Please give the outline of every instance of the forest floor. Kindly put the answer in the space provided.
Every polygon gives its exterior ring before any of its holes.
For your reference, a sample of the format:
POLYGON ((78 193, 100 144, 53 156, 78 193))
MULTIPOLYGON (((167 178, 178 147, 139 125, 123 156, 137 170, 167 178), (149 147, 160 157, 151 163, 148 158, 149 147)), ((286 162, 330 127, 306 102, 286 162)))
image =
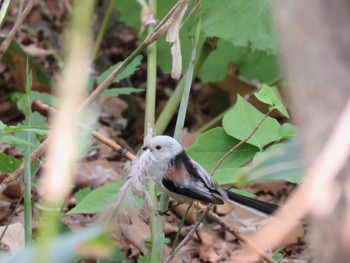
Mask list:
MULTIPOLYGON (((40 7, 32 10, 15 39, 23 48, 25 52, 42 66, 51 78, 51 86, 42 85, 34 75, 33 90, 45 93, 54 93, 54 83, 58 79, 59 71, 62 66, 62 43, 67 16, 66 6, 56 1, 43 1, 40 7)), ((92 128, 118 143, 131 152, 136 153, 142 144, 144 133, 144 121, 145 91, 135 94, 116 97, 102 97, 94 106, 95 115, 91 121, 92 128)), ((193 84, 186 122, 183 143, 186 148, 194 143, 197 135, 196 131, 233 103, 237 91, 233 94, 227 87, 235 84, 235 71, 233 67, 226 79, 220 83, 203 84, 198 78, 193 84)), ((94 189, 111 182, 120 181, 123 177, 123 166, 126 161, 120 154, 98 141, 91 139, 88 144, 89 149, 79 162, 73 190, 67 201, 66 211, 74 207, 77 201, 77 192, 87 188, 94 189)), ((206 219, 178 256, 184 262, 230 262, 230 258, 239 252, 240 244, 237 239, 212 220, 206 219)), ((24 92, 24 82, 23 78, 26 74, 25 60, 22 55, 13 51, 11 55, 17 67, 10 66, 8 61, 0 62, 0 120, 9 125, 15 125, 23 121, 24 116, 10 96, 14 92, 24 92)), ((129 28, 119 19, 113 29, 108 31, 103 41, 102 46, 94 67, 88 69, 94 77, 128 56, 140 43, 137 37, 138 28, 129 28)), ((24 224, 24 215, 23 200, 16 207, 15 203, 22 199, 24 184, 22 180, 17 180, 0 195, 0 226, 18 223, 24 224)), ((214 212, 223 220, 243 235, 248 235, 265 223, 266 219, 230 205, 214 206, 214 212)), ((284 242, 283 248, 278 252, 281 262, 307 262, 310 258, 305 242, 306 224, 301 224, 284 242)), ((260 199, 282 205, 295 186, 284 182, 271 182, 252 186, 245 189, 255 194, 260 199)), ((158 70, 157 87, 157 115, 161 111, 178 82, 170 78, 170 74, 158 70)), ((169 211, 165 228, 166 236, 173 242, 181 219, 187 206, 181 205, 169 211)), ((120 85, 146 90, 146 60, 144 56, 140 69, 120 85)), ((91 222, 92 215, 77 214, 64 216, 61 222, 74 232, 91 222)), ((134 243, 142 243, 141 239, 131 242, 125 242, 122 248, 129 259, 134 260, 143 252, 143 248, 137 247, 134 243)), ((41 208, 38 202, 41 194, 38 186, 33 185, 34 213, 34 226, 38 228, 38 216, 41 208)), ((0 152, 19 158, 23 157, 20 151, 12 145, 0 142, 0 152)), ((187 216, 185 226, 180 233, 182 239, 196 221, 196 212, 193 208, 187 216)), ((149 234, 149 228, 146 222, 140 221, 136 227, 143 230, 145 235, 149 234)), ((166 133, 172 135, 175 124, 175 117, 167 129, 166 133)), ((5 35, 13 24, 7 23, 2 31, 5 35)), ((5 179, 6 174, 0 174, 1 180, 5 179)), ((37 178, 41 179, 39 170, 37 178)))

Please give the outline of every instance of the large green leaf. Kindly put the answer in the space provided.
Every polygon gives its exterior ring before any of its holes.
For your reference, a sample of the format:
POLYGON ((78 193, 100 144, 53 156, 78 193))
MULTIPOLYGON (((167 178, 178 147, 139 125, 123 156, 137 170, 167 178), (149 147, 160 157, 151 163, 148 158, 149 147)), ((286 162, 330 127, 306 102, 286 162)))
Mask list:
POLYGON ((0 172, 3 173, 11 173, 15 171, 20 165, 21 163, 21 161, 16 158, 13 157, 3 153, 0 153, 0 172))
MULTIPOLYGON (((265 116, 253 106, 240 96, 238 95, 236 104, 234 106, 228 113, 226 113, 223 119, 223 127, 228 134, 237 139, 243 140, 249 136, 253 131, 258 124, 265 116)), ((270 117, 267 117, 257 130, 251 137, 247 142, 258 147, 262 150, 264 146, 270 143, 281 139, 281 125, 277 121, 277 120, 270 117)))
POLYGON ((249 47, 253 50, 259 50, 271 54, 276 54, 276 42, 275 40, 271 13, 269 0, 252 1, 242 0, 212 0, 208 1, 203 1, 200 7, 200 13, 202 17, 202 32, 208 37, 218 37, 227 41, 236 46, 240 46, 249 47))
POLYGON ((77 206, 76 206, 67 213, 68 214, 83 213, 91 214, 89 213, 95 213, 101 211, 106 205, 116 194, 119 190, 120 188, 123 184, 123 182, 117 182, 115 183, 111 183, 96 189, 96 190, 92 191, 88 194, 79 202, 77 206))
POLYGON ((211 52, 205 63, 201 69, 199 76, 203 82, 209 82, 222 81, 226 76, 231 65, 234 64, 238 69, 241 76, 248 80, 258 79, 262 82, 269 83, 279 78, 279 69, 277 57, 258 50, 253 51, 248 47, 241 47, 235 46, 228 42, 220 39, 218 42, 217 49, 211 52))
MULTIPOLYGON (((211 172, 222 157, 231 149, 240 142, 240 141, 227 135, 223 128, 214 128, 204 133, 199 137, 194 145, 186 150, 187 153, 207 170, 211 172)), ((231 176, 237 168, 241 166, 253 158, 253 157, 258 150, 258 148, 248 144, 243 144, 227 157, 219 167, 219 169, 215 172, 214 176, 218 181, 219 184, 233 183, 236 179, 231 176)))
POLYGON ((259 154, 255 159, 254 157, 253 165, 250 169, 246 171, 248 175, 249 180, 253 182, 261 182, 275 180, 279 180, 288 181, 294 183, 300 183, 302 180, 304 172, 302 162, 300 158, 299 147, 298 143, 294 142, 282 143, 277 144, 271 147, 266 151, 259 154))

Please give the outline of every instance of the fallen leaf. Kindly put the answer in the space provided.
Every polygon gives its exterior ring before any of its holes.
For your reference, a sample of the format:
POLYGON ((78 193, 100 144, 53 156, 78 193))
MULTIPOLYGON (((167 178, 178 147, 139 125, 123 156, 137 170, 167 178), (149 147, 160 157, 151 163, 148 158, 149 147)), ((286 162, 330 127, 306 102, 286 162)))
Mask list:
MULTIPOLYGON (((19 223, 14 223, 16 224, 10 224, 8 227, 2 240, 2 243, 9 247, 10 253, 13 254, 18 251, 24 247, 24 229, 23 225, 19 223)), ((0 228, 0 233, 3 233, 5 226, 1 227, 0 228)))

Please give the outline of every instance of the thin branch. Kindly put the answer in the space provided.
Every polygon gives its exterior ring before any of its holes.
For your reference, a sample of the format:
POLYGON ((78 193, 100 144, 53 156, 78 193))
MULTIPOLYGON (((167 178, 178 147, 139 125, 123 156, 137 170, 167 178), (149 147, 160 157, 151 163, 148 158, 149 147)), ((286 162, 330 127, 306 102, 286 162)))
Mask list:
POLYGON ((172 251, 175 251, 180 235, 181 230, 183 227, 185 223, 186 218, 190 210, 190 207, 191 209, 193 203, 191 202, 188 206, 186 210, 184 215, 182 217, 181 221, 179 225, 178 230, 176 234, 174 242, 172 247, 172 251))
POLYGON ((273 110, 273 108, 270 108, 269 110, 264 116, 261 120, 254 128, 250 134, 243 140, 236 145, 225 154, 219 161, 214 168, 211 173, 213 175, 225 159, 231 154, 239 147, 250 139, 258 129, 265 120, 273 110))
MULTIPOLYGON (((92 134, 95 139, 106 145, 122 155, 124 157, 129 160, 135 160, 138 158, 137 157, 126 149, 107 137, 96 131, 93 131, 92 134)), ((50 114, 54 113, 56 110, 48 105, 37 99, 33 100, 33 105, 38 108, 38 109, 50 114)), ((79 126, 83 127, 85 129, 90 129, 87 125, 80 123, 79 122, 79 126)))
POLYGON ((209 204, 206 209, 201 216, 196 224, 186 236, 180 243, 175 250, 168 255, 164 262, 166 263, 170 262, 179 251, 187 242, 197 230, 200 224, 206 216, 212 206, 212 204, 209 204))
POLYGON ((6 50, 7 50, 11 42, 15 36, 18 30, 23 23, 26 18, 32 9, 35 4, 36 0, 29 0, 28 4, 26 6, 23 11, 19 14, 17 19, 11 30, 3 42, 1 43, 0 48, 0 59, 2 55, 6 50))

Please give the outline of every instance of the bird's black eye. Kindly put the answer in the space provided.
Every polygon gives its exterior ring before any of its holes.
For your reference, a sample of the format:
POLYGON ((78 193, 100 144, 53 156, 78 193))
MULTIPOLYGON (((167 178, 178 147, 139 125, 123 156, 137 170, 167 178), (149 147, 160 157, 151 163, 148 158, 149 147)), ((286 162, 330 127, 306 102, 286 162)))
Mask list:
POLYGON ((162 147, 159 145, 157 145, 156 148, 158 150, 160 150, 162 147))

